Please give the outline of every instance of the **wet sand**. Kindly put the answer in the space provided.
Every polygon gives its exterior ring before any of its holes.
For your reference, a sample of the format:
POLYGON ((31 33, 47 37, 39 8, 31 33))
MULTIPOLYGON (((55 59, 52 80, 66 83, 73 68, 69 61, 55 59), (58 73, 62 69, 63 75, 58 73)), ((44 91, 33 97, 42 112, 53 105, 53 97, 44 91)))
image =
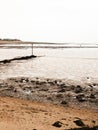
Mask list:
POLYGON ((85 82, 82 83, 69 80, 43 79, 45 78, 28 78, 20 77, 18 78, 13 78, 2 80, 0 80, 0 106, 1 104, 0 111, 0 121, 1 119, 0 127, 3 130, 17 130, 22 129, 27 130, 53 130, 57 129, 66 130, 80 128, 84 130, 92 128, 93 130, 97 130, 98 128, 98 84, 97 82, 93 82, 89 84, 85 82))

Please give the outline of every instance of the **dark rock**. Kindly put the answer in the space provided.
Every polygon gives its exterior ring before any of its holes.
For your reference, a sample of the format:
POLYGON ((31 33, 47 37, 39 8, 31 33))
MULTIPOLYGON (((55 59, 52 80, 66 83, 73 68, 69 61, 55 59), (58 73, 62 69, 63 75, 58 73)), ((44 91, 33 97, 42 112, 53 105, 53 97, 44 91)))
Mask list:
POLYGON ((39 85, 40 85, 40 81, 36 81, 36 84, 39 85))
MULTIPOLYGON (((69 90, 74 90, 75 88, 75 86, 74 85, 70 85, 69 87, 68 85, 69 90)), ((67 88, 67 90, 68 90, 68 89, 67 88)))
POLYGON ((29 82, 29 79, 27 78, 24 80, 27 82, 29 82))
POLYGON ((39 85, 44 85, 48 82, 43 81, 39 83, 41 84, 39 85))
POLYGON ((93 86, 96 86, 96 83, 93 83, 93 86))
POLYGON ((86 101, 85 95, 83 94, 79 94, 81 95, 77 95, 76 97, 79 102, 83 102, 86 101))
POLYGON ((58 81, 56 80, 54 82, 56 85, 58 81))
POLYGON ((16 80, 15 80, 16 83, 20 81, 16 80))
POLYGON ((59 98, 63 98, 63 95, 61 94, 57 94, 56 97, 59 98))
POLYGON ((48 81, 48 82, 50 85, 54 85, 56 84, 52 81, 48 81))
POLYGON ((14 88, 14 86, 9 86, 8 85, 9 89, 13 90, 14 88))
POLYGON ((47 88, 43 88, 38 91, 48 91, 48 89, 47 88))
POLYGON ((95 124, 97 122, 94 120, 91 121, 95 124))
POLYGON ((93 85, 91 84, 88 85, 92 88, 93 88, 93 85))
POLYGON ((68 104, 65 100, 60 103, 64 105, 68 104))
POLYGON ((62 87, 62 88, 67 86, 63 83, 59 85, 62 87))
POLYGON ((5 63, 3 64, 10 63, 11 61, 20 60, 26 60, 31 58, 35 58, 37 56, 31 55, 29 56, 17 57, 12 59, 8 59, 0 61, 0 63, 5 63))
POLYGON ((53 125, 52 123, 53 126, 61 128, 59 127, 62 127, 62 123, 60 121, 56 121, 53 125))
POLYGON ((78 86, 75 88, 75 93, 79 93, 83 91, 82 87, 80 85, 76 85, 78 86))
POLYGON ((17 90, 16 89, 13 90, 16 94, 17 90))
POLYGON ((52 97, 47 97, 47 100, 53 101, 52 97))
POLYGON ((65 89, 62 88, 62 89, 57 92, 65 92, 65 89))
POLYGON ((79 120, 75 120, 74 123, 78 126, 83 126, 81 127, 85 126, 85 125, 81 119, 77 119, 79 120))
POLYGON ((90 98, 96 98, 94 94, 92 94, 91 93, 90 98))

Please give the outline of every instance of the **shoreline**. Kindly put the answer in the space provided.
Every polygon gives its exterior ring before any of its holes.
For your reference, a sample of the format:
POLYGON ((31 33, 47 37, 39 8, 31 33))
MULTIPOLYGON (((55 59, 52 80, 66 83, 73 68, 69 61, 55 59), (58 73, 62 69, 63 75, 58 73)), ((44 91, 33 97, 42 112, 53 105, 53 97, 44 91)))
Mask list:
POLYGON ((63 106, 72 106, 76 105, 80 107, 90 108, 97 109, 98 111, 98 83, 96 82, 86 83, 88 82, 78 82, 71 80, 52 79, 38 78, 34 78, 18 77, 20 78, 16 78, 2 79, 0 81, 0 96, 7 96, 12 97, 29 100, 34 101, 44 102, 48 102, 53 104, 57 104, 63 106))
POLYGON ((97 130, 98 128, 98 84, 93 82, 89 84, 85 82, 84 83, 76 82, 71 80, 59 79, 53 79, 37 78, 17 77, 19 78, 0 79, 0 101, 1 107, 0 114, 1 112, 0 121, 3 113, 6 113, 6 116, 3 115, 3 119, 2 122, 4 122, 5 126, 5 127, 0 124, 0 128, 2 128, 2 130, 8 130, 12 129, 17 130, 21 128, 22 129, 27 130, 25 129, 31 130, 32 127, 33 129, 34 130, 47 130, 45 129, 52 130, 56 130, 59 128, 60 130, 64 129, 65 130, 97 130), (13 121, 11 121, 11 125, 9 125, 10 121, 13 117, 13 121), (83 123, 81 125, 77 124, 77 120, 79 124, 83 123), (21 125, 19 127, 18 126, 19 122, 21 125), (6 123, 5 120, 9 120, 6 123), (23 123, 21 124, 21 123, 21 119, 24 124, 23 123))

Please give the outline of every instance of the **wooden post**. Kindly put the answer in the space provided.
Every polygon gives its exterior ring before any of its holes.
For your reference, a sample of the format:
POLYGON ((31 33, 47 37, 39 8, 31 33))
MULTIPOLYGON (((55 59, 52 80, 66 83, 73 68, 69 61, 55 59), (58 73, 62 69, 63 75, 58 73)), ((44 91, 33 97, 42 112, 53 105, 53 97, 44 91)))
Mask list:
POLYGON ((33 44, 31 44, 32 52, 32 56, 33 54, 33 44))

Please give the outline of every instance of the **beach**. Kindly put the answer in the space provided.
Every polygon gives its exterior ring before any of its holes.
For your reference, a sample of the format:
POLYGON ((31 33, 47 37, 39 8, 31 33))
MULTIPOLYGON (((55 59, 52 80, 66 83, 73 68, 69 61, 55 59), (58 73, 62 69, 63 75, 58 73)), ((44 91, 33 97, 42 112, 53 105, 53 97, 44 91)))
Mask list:
POLYGON ((85 129, 97 130, 98 126, 98 83, 86 84, 87 83, 81 84, 79 84, 79 82, 68 81, 62 80, 44 79, 34 78, 25 78, 21 77, 23 78, 12 78, 4 80, 0 80, 0 106, 1 104, 0 111, 0 121, 1 119, 0 127, 3 130, 16 130, 21 129, 28 130, 32 129, 35 130, 47 130, 45 129, 54 130, 58 129, 71 130, 80 129, 87 130, 85 129))
MULTIPOLYGON (((37 57, 29 59, 24 59, 20 60, 16 59, 6 63, 2 62, 0 64, 0 106, 1 104, 0 111, 0 127, 3 130, 17 130, 21 129, 28 130, 54 130, 58 129, 65 130, 98 130, 98 77, 97 79, 98 73, 97 67, 98 63, 98 52, 97 48, 93 49, 89 47, 88 54, 85 48, 79 50, 74 48, 75 49, 55 49, 35 48, 34 53, 37 57)), ((1 61, 5 59, 10 59, 14 58, 18 56, 25 56, 31 53, 31 50, 27 48, 23 49, 16 48, 12 49, 2 48, 1 54, 3 54, 3 58, 1 55, 1 61), (8 55, 4 55, 6 51, 8 55), (11 55, 12 52, 15 55, 11 55)))
POLYGON ((30 102, 30 101, 16 99, 16 98, 3 97, 1 98, 0 99, 0 129, 5 130, 21 130, 19 129, 28 130, 58 130, 56 129, 65 130, 78 130, 80 128, 82 128, 82 130, 88 130, 88 127, 89 129, 90 130, 97 130, 98 127, 94 127, 98 124, 98 113, 95 111, 94 111, 87 109, 81 109, 77 107, 75 108, 67 107, 66 109, 63 107, 56 105, 54 105, 47 103, 30 102), (76 122, 80 122, 80 124, 79 124, 76 122), (89 127, 92 127, 92 129, 90 128, 89 127), (72 129, 70 128, 74 128, 75 129, 72 129))

